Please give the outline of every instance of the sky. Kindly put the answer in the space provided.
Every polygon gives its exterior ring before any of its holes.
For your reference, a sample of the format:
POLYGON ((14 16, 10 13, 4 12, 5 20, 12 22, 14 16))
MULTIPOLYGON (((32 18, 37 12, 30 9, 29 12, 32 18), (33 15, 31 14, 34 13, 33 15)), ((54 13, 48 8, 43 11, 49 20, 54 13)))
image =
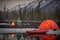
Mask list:
POLYGON ((0 10, 4 11, 3 10, 5 4, 7 9, 8 9, 12 8, 17 5, 22 4, 30 3, 31 2, 36 0, 0 0, 0 10))

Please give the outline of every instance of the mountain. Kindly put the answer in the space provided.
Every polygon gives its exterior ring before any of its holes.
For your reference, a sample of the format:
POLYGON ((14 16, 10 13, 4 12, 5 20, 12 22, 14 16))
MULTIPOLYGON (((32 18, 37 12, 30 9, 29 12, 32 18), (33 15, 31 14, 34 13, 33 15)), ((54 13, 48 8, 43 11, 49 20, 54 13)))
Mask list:
POLYGON ((19 11, 20 8, 24 8, 27 4, 20 4, 22 5, 17 5, 10 9, 9 8, 9 12, 14 11, 19 11))
POLYGON ((20 5, 17 5, 9 10, 10 13, 11 11, 17 11, 17 12, 20 10, 23 12, 25 10, 28 12, 28 11, 31 11, 32 9, 35 9, 39 5, 39 8, 42 9, 43 11, 48 12, 48 11, 51 11, 51 12, 55 11, 60 4, 60 1, 59 0, 48 0, 46 1, 46 0, 42 0, 41 2, 40 1, 34 1, 26 4, 22 4, 23 6, 20 5), (39 3, 40 2, 40 3, 39 3), (39 4, 40 4, 40 5, 39 4))
POLYGON ((54 0, 52 1, 43 7, 41 9, 45 11, 46 12, 51 11, 51 12, 55 11, 59 6, 60 8, 60 1, 56 0, 54 0))
MULTIPOLYGON (((17 5, 14 7, 10 9, 9 8, 9 12, 14 11, 18 11, 21 7, 21 10, 24 10, 26 7, 26 11, 31 11, 29 10, 34 9, 38 6, 39 2, 40 1, 35 1, 25 4, 21 4, 19 8, 19 5, 17 5), (22 5, 24 6, 21 6, 22 5)), ((47 1, 47 2, 43 0, 40 4, 41 4, 41 8, 42 7, 50 2, 51 1, 47 1)))

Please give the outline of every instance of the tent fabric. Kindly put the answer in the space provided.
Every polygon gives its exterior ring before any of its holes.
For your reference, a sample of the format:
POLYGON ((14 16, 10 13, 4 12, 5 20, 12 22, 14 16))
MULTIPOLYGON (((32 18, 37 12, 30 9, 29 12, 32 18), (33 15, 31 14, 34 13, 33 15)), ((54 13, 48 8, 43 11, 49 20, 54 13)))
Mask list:
MULTIPOLYGON (((53 30, 54 29, 58 30, 59 29, 57 24, 52 20, 46 20, 42 22, 39 26, 39 30, 44 30, 42 31, 47 30, 48 31, 49 30, 53 30)), ((58 36, 54 35, 43 35, 41 36, 42 40, 56 40, 56 37, 58 36)))
POLYGON ((45 30, 50 30, 57 29, 55 30, 59 29, 57 24, 52 20, 46 20, 44 21, 38 26, 40 30, 43 29, 41 30, 47 29, 45 30))
POLYGON ((42 38, 42 40, 56 40, 57 35, 47 35, 35 34, 38 33, 44 32, 55 29, 58 30, 59 29, 57 24, 52 20, 47 20, 43 21, 38 27, 38 30, 27 30, 27 32, 29 35, 30 36, 34 35, 32 36, 36 36, 42 38), (32 35, 30 34, 32 33, 32 35), (39 36, 40 35, 42 36, 39 36))

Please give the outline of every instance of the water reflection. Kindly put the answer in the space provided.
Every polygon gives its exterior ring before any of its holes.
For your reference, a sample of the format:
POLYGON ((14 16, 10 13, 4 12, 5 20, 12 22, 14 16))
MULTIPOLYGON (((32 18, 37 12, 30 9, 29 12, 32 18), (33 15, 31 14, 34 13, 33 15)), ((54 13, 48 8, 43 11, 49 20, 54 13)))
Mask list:
POLYGON ((41 37, 35 36, 28 36, 25 34, 0 34, 0 40, 49 40, 47 39, 52 40, 60 40, 60 36, 59 35, 55 36, 57 35, 38 35, 41 37))

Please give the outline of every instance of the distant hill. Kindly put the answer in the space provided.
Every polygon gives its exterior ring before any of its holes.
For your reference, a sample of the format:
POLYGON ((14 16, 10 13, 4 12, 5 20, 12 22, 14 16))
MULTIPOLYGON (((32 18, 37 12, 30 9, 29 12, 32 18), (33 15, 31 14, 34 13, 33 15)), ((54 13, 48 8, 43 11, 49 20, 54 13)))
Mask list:
MULTIPOLYGON (((17 5, 14 7, 10 9, 9 8, 9 12, 13 11, 17 11, 21 8, 23 11, 25 8, 26 7, 26 11, 30 11, 33 7, 33 9, 37 7, 39 3, 39 1, 33 1, 33 2, 25 4, 21 4, 20 6, 22 5, 25 7, 20 7, 18 6, 20 5, 17 5), (25 6, 24 6, 24 5, 25 5, 25 6)), ((42 7, 50 2, 51 1, 44 1, 44 0, 40 3, 41 5, 40 6, 42 7)))
POLYGON ((33 20, 37 20, 38 21, 47 19, 51 19, 55 20, 60 19, 59 16, 60 18, 60 11, 59 13, 60 7, 60 0, 44 0, 40 1, 35 1, 25 4, 21 4, 25 6, 22 7, 21 5, 17 5, 11 9, 9 11, 10 15, 9 13, 10 18, 14 19, 17 19, 18 17, 22 20, 31 20, 29 21, 33 20), (13 17, 14 18, 12 18, 12 17, 13 17))

